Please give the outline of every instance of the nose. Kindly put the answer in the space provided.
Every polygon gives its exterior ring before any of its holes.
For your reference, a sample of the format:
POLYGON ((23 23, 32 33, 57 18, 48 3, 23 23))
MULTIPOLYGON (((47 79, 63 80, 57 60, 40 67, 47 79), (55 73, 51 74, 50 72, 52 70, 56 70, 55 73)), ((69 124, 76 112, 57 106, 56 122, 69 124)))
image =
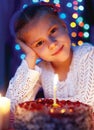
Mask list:
POLYGON ((57 46, 57 42, 55 38, 51 37, 49 39, 48 37, 48 41, 47 44, 49 49, 52 50, 57 46))

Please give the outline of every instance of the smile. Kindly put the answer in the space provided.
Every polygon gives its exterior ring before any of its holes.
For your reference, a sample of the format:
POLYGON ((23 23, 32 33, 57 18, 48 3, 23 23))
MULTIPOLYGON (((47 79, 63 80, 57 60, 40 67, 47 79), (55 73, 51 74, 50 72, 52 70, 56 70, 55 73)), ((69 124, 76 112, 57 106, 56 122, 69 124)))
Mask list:
POLYGON ((62 50, 63 50, 64 44, 61 48, 51 55, 56 55, 57 54, 62 50))

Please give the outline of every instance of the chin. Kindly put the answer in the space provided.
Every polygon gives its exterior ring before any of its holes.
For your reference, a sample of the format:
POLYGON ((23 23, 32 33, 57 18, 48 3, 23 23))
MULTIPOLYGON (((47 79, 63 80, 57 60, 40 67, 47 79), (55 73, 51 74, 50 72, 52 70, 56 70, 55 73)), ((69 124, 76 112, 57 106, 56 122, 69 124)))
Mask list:
POLYGON ((57 57, 56 61, 57 59, 57 62, 64 62, 68 60, 69 59, 69 55, 68 54, 64 54, 62 55, 58 57, 57 57))

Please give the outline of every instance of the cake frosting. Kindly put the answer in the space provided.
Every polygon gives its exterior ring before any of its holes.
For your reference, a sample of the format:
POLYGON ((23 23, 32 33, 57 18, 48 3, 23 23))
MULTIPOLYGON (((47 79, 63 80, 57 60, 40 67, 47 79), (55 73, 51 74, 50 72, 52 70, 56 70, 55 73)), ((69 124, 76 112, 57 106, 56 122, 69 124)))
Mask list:
POLYGON ((66 101, 62 100, 61 101, 57 100, 57 105, 53 105, 53 100, 51 99, 40 99, 40 98, 34 101, 30 101, 22 103, 16 106, 15 112, 15 116, 14 125, 15 130, 94 130, 93 121, 92 122, 93 111, 91 107, 85 104, 81 103, 77 101, 77 102, 66 101))

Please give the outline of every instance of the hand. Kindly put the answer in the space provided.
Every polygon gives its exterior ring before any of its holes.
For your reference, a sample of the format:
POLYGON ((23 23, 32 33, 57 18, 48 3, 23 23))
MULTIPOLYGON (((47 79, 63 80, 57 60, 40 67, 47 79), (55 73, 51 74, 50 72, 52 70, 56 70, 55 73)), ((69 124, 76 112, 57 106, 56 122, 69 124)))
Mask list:
POLYGON ((36 62, 36 61, 38 57, 36 53, 27 45, 25 45, 27 44, 18 39, 16 39, 16 42, 19 43, 19 44, 21 48, 24 52, 26 54, 26 58, 25 58, 28 64, 29 68, 34 69, 36 62))

